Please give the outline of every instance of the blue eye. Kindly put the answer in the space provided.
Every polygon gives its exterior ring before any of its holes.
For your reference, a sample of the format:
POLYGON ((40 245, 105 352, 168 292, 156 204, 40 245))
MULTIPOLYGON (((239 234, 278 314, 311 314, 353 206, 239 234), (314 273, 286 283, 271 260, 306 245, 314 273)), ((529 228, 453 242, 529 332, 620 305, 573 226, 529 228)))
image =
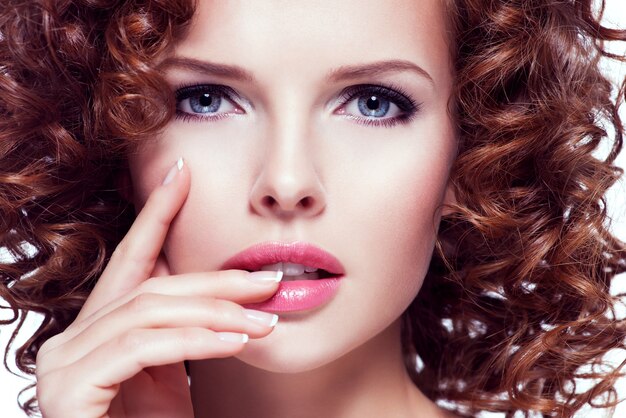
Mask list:
POLYGON ((381 117, 386 115, 390 107, 390 101, 382 97, 374 96, 363 96, 359 97, 358 102, 358 108, 362 115, 366 116, 381 117))
POLYGON ((244 113, 234 102, 230 97, 237 96, 229 87, 218 85, 195 85, 178 89, 175 94, 176 98, 176 110, 177 116, 184 118, 192 118, 219 119, 234 114, 244 113))
POLYGON ((192 111, 196 113, 213 113, 217 111, 221 105, 222 99, 219 95, 217 95, 210 93, 202 93, 202 94, 189 97, 189 106, 192 111))
POLYGON ((368 126, 382 126, 389 127, 399 123, 406 123, 410 122, 421 108, 421 104, 416 103, 407 93, 403 93, 399 87, 388 87, 377 85, 364 84, 360 85, 351 86, 343 90, 341 96, 341 100, 344 105, 339 109, 338 113, 345 115, 361 124, 368 126))

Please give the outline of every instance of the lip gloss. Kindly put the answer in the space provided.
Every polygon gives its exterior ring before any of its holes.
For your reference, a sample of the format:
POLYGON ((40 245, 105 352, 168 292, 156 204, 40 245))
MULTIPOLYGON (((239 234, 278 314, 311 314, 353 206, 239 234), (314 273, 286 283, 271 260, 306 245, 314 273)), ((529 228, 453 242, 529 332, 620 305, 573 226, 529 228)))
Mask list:
POLYGON ((248 308, 273 312, 286 312, 308 310, 327 303, 337 292, 341 279, 345 273, 345 269, 339 260, 329 252, 317 246, 307 242, 297 241, 289 243, 280 241, 266 241, 251 246, 231 257, 222 265, 220 269, 238 269, 250 271, 256 271, 266 266, 282 262, 299 264, 320 270, 324 270, 327 274, 322 278, 310 278, 302 280, 285 280, 280 283, 277 291, 269 300, 243 305, 248 308))
POLYGON ((281 282, 277 291, 271 298, 265 301, 256 303, 245 304, 244 307, 258 310, 274 312, 285 312, 298 311, 310 309, 327 303, 336 293, 340 284, 341 277, 328 278, 311 280, 298 280, 281 282))

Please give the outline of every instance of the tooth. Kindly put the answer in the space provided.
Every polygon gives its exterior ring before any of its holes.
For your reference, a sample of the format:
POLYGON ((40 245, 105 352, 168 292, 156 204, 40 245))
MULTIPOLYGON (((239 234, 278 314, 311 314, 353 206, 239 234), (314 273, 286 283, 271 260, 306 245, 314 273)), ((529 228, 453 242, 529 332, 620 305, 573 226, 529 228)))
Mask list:
POLYGON ((285 275, 290 276, 296 276, 304 274, 305 270, 304 271, 304 266, 300 264, 290 263, 283 263, 284 270, 283 270, 285 275))
POLYGON ((286 276, 288 275, 283 276, 282 282, 283 281, 304 280, 314 280, 319 279, 319 274, 315 272, 311 273, 304 273, 300 275, 294 276, 286 276))
POLYGON ((267 271, 284 271, 284 280, 288 277, 297 277, 297 279, 314 279, 318 278, 318 268, 295 263, 283 262, 278 263, 265 265, 260 268, 260 270, 267 271))
POLYGON ((278 263, 266 265, 261 267, 261 270, 266 271, 284 271, 283 268, 283 263, 281 262, 278 263))

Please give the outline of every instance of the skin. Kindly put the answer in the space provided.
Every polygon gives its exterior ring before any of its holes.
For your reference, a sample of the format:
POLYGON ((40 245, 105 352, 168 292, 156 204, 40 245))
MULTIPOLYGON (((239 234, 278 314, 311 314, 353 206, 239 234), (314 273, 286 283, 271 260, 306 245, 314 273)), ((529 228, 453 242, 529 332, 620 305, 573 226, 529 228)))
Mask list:
MULTIPOLYGON (((394 0, 385 2, 365 0, 294 2, 276 0, 260 2, 202 0, 187 34, 161 63, 171 92, 191 84, 225 85, 237 92, 238 97, 226 98, 211 119, 199 119, 187 99, 180 99, 179 109, 185 117, 172 120, 162 133, 129 157, 130 195, 140 215, 120 245, 74 323, 41 346, 37 360, 39 405, 46 418, 196 417, 325 418, 447 416, 412 384, 402 361, 399 318, 420 289, 433 249, 443 204, 454 202, 447 181, 457 145, 448 106, 453 81, 443 6, 439 1, 394 0), (279 284, 250 282, 251 274, 240 270, 218 271, 227 259, 251 245, 269 240, 310 242, 338 257, 347 272, 334 299, 311 311, 282 313, 276 327, 250 320, 241 306, 270 298, 279 284), (373 127, 362 122, 376 117, 361 114, 356 102, 362 95, 342 100, 343 89, 362 84, 399 86, 420 107, 408 123, 373 127), (251 76, 243 79, 203 71, 180 63, 182 58, 241 67, 251 76), (404 61, 403 70, 385 62, 377 73, 346 73, 346 69, 388 60, 404 61), (182 360, 190 360, 191 392, 187 385, 182 360), (249 342, 221 340, 220 336, 236 337, 249 334, 249 342), (185 165, 174 165, 181 155, 185 165)), ((383 119, 401 115, 394 103, 383 119)))
POLYGON ((192 393, 197 416, 244 416, 249 407, 260 418, 265 410, 272 416, 366 416, 365 412, 397 410, 397 416, 408 411, 407 406, 426 401, 408 379, 401 360, 398 318, 418 292, 432 253, 437 209, 445 195, 446 181, 454 155, 455 141, 447 106, 452 80, 443 12, 440 1, 340 1, 201 2, 187 36, 176 47, 172 56, 239 66, 251 73, 255 80, 235 80, 168 62, 164 67, 170 87, 193 84, 223 84, 233 88, 245 99, 222 104, 217 113, 230 116, 217 120, 174 120, 159 139, 145 147, 131 161, 131 172, 139 206, 177 156, 183 155, 194 176, 189 196, 170 232, 165 251, 172 272, 216 270, 229 257, 255 243, 268 240, 309 241, 331 252, 344 264, 347 274, 335 299, 312 314, 284 313, 272 334, 250 342, 234 359, 192 362, 192 393), (346 113, 362 118, 355 100, 343 107, 336 102, 343 87, 362 83, 399 85, 417 101, 423 103, 415 119, 408 125, 364 126, 346 117, 346 113), (406 60, 423 68, 431 79, 411 70, 389 70, 382 74, 336 81, 325 78, 332 69, 383 60, 406 60), (209 390, 210 382, 218 380, 221 390, 209 390), (314 202, 308 206, 302 204, 307 197, 314 202), (273 205, 263 199, 272 196, 273 205))

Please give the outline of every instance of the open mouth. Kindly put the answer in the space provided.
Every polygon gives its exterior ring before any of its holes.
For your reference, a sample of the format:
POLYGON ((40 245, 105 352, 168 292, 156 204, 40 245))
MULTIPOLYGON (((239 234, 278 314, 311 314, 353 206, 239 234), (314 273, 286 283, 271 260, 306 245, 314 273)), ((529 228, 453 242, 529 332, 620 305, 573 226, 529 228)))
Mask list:
POLYGON ((250 272, 259 270, 274 271, 283 271, 284 275, 282 281, 305 280, 313 280, 331 278, 339 277, 341 275, 331 273, 324 269, 305 266, 300 264, 283 262, 263 266, 259 269, 255 270, 246 270, 250 272))
POLYGON ((269 241, 254 245, 231 257, 222 265, 220 269, 236 269, 245 270, 250 272, 263 270, 270 271, 283 271, 283 281, 330 279, 342 277, 345 273, 345 269, 339 260, 327 251, 308 243, 299 241, 288 243, 277 241, 269 241))

